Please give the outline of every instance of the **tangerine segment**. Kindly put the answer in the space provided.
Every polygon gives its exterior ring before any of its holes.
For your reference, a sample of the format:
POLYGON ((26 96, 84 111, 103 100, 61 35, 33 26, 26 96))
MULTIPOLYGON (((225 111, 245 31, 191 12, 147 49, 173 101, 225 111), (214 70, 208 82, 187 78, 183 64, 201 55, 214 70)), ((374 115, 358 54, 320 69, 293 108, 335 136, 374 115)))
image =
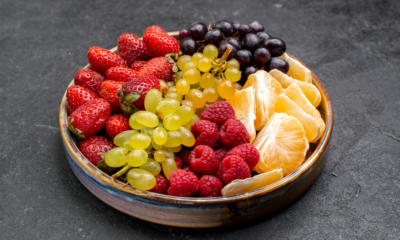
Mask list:
POLYGON ((298 61, 292 58, 285 53, 279 57, 287 61, 289 65, 289 69, 287 73, 287 75, 295 79, 308 83, 312 83, 312 80, 311 71, 304 66, 298 61))
POLYGON ((306 83, 292 78, 278 70, 274 69, 269 72, 281 85, 284 89, 288 88, 292 83, 297 83, 304 94, 313 106, 316 107, 320 104, 321 100, 321 95, 317 87, 310 83, 306 83))
POLYGON ((283 176, 282 169, 274 169, 274 170, 253 176, 253 177, 241 180, 235 180, 225 186, 221 191, 223 197, 227 197, 246 193, 260 189, 279 180, 283 178, 283 176))
POLYGON ((275 113, 270 119, 265 127, 258 134, 256 139, 253 144, 260 154, 260 160, 255 168, 258 173, 267 172, 277 169, 282 169, 283 176, 286 176, 296 170, 304 162, 307 151, 309 148, 309 144, 305 132, 301 123, 296 118, 283 113, 275 113))
POLYGON ((281 84, 275 79, 266 71, 260 70, 255 73, 250 75, 247 81, 243 87, 243 90, 252 86, 254 90, 256 110, 256 118, 254 122, 255 130, 260 131, 265 126, 269 119, 274 113, 274 106, 277 98, 279 94, 284 93, 281 84))

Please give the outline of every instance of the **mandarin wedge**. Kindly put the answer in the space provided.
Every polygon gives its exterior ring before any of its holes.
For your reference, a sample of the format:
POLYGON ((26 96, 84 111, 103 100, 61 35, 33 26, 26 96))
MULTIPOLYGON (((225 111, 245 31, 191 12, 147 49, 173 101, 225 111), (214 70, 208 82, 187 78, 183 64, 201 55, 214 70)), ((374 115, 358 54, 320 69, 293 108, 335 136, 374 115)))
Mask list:
POLYGON ((287 73, 287 75, 295 79, 308 83, 312 83, 312 80, 311 71, 304 66, 297 60, 293 58, 292 58, 285 53, 279 57, 287 61, 289 65, 289 69, 287 73))

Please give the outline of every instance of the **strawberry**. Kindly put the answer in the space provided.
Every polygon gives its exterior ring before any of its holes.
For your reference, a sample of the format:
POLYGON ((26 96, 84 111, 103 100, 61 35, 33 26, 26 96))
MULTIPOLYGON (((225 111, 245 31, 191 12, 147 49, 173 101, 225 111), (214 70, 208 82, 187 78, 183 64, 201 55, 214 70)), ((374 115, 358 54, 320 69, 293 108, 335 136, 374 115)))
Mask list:
POLYGON ((145 110, 144 105, 144 100, 147 93, 150 89, 160 89, 160 82, 156 77, 152 76, 144 76, 135 79, 121 86, 118 91, 118 95, 121 108, 124 113, 128 116, 140 110, 145 110))
POLYGON ((79 85, 85 87, 97 94, 99 94, 101 84, 105 79, 102 75, 90 69, 79 69, 75 75, 74 80, 74 84, 79 85))
POLYGON ((99 162, 103 159, 102 158, 101 154, 106 153, 115 147, 115 145, 110 141, 104 137, 98 136, 93 136, 79 141, 78 147, 82 154, 92 163, 97 166, 98 162, 99 162))
POLYGON ((168 35, 160 33, 156 33, 152 32, 143 36, 143 40, 147 47, 148 51, 152 57, 159 57, 164 56, 171 53, 177 53, 180 51, 180 47, 178 41, 174 38, 168 35))
POLYGON ((106 134, 109 140, 113 141, 115 136, 122 132, 126 131, 127 130, 131 130, 131 128, 129 124, 129 118, 123 114, 118 114, 116 115, 110 116, 106 122, 105 127, 106 134))
POLYGON ((148 62, 145 61, 136 61, 132 63, 131 66, 132 69, 138 71, 140 71, 143 66, 148 62))
POLYGON ((122 111, 120 107, 118 96, 118 90, 120 86, 124 84, 124 82, 120 81, 106 80, 101 84, 100 93, 101 98, 105 99, 110 105, 112 114, 122 113, 122 111))
POLYGON ((159 33, 167 35, 167 32, 165 30, 158 26, 154 25, 152 26, 150 26, 145 29, 143 36, 144 36, 150 33, 159 33))
POLYGON ((108 68, 116 66, 124 67, 128 67, 127 66, 125 62, 121 57, 114 53, 106 49, 99 47, 94 46, 89 49, 87 54, 89 62, 93 70, 99 73, 104 76, 108 68))
POLYGON ((68 105, 68 113, 70 114, 76 110, 78 108, 88 102, 97 98, 99 97, 95 94, 95 93, 88 89, 84 87, 78 85, 74 85, 69 87, 68 86, 66 97, 67 97, 68 105))
POLYGON ((104 126, 106 121, 111 114, 111 108, 109 103, 103 99, 99 98, 88 102, 81 106, 72 113, 68 118, 68 126, 71 132, 78 136, 80 138, 86 138, 92 136, 101 130, 104 126))
POLYGON ((128 82, 137 77, 138 77, 138 72, 132 69, 124 67, 112 67, 107 70, 106 75, 107 80, 113 80, 117 81, 128 82))
POLYGON ((149 54, 146 46, 143 41, 138 38, 138 37, 131 33, 123 33, 118 39, 118 50, 119 54, 121 57, 123 59, 127 62, 129 66, 135 61, 140 60, 148 60, 149 58, 149 54))
POLYGON ((161 79, 167 81, 171 80, 173 73, 172 69, 173 65, 173 64, 169 63, 166 57, 158 57, 150 60, 147 63, 139 72, 139 76, 153 76, 159 79, 161 79))

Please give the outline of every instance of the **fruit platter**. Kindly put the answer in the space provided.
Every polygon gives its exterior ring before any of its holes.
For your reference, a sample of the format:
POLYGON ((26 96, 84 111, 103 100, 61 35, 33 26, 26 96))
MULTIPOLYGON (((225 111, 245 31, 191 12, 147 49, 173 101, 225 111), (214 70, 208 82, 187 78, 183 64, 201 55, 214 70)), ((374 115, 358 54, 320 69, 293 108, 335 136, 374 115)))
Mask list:
POLYGON ((91 47, 87 53, 89 64, 76 72, 62 99, 60 110, 60 128, 67 158, 73 172, 87 189, 104 202, 122 212, 147 221, 166 225, 184 227, 214 227, 233 224, 254 219, 272 213, 292 202, 311 186, 322 170, 329 150, 329 143, 333 122, 332 107, 326 90, 316 75, 300 61, 286 51, 286 43, 277 37, 269 35, 259 21, 242 24, 238 22, 219 21, 208 24, 197 22, 177 32, 165 32, 160 26, 148 26, 141 37, 128 33, 121 34, 117 40, 117 47, 109 50, 96 46, 91 47))

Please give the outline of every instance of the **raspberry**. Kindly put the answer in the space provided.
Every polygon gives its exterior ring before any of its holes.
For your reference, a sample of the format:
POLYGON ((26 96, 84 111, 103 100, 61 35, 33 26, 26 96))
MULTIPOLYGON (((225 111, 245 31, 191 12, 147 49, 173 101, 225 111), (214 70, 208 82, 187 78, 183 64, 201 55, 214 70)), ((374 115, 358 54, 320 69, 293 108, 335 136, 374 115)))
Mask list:
POLYGON ((157 175, 156 177, 155 175, 156 180, 156 184, 154 188, 149 191, 162 194, 167 194, 167 190, 169 186, 169 183, 167 179, 161 175, 157 175))
POLYGON ((258 162, 260 157, 259 153, 255 147, 251 144, 247 143, 245 144, 239 145, 230 150, 226 156, 230 156, 235 155, 241 157, 248 165, 251 171, 256 166, 258 162))
POLYGON ((217 124, 211 122, 206 120, 198 120, 198 121, 194 123, 191 127, 191 129, 192 133, 196 139, 194 146, 205 145, 209 145, 207 146, 213 147, 217 144, 218 140, 218 128, 217 124))
POLYGON ((240 121, 240 120, 233 119, 229 119, 221 126, 219 134, 219 139, 221 143, 229 147, 235 147, 235 146, 250 142, 250 137, 244 125, 240 121))
POLYGON ((225 149, 221 149, 223 148, 216 150, 215 153, 216 157, 220 163, 223 160, 229 151, 225 149))
POLYGON ((175 156, 175 160, 177 167, 177 168, 181 169, 182 167, 182 161, 179 157, 175 156))
POLYGON ((191 153, 191 150, 182 149, 179 153, 179 157, 182 161, 183 166, 185 166, 185 167, 190 165, 190 161, 189 157, 191 153))
POLYGON ((185 197, 194 196, 198 193, 199 187, 199 181, 196 175, 195 174, 184 170, 179 169, 177 170, 172 172, 170 176, 170 187, 167 192, 168 192, 168 195, 185 197))
POLYGON ((190 166, 188 166, 183 169, 184 171, 193 173, 200 179, 202 175, 195 172, 193 170, 190 166))
POLYGON ((219 162, 215 155, 214 150, 210 147, 206 145, 200 145, 196 147, 195 147, 189 157, 190 159, 190 165, 194 172, 201 174, 212 174, 218 168, 219 164, 219 162))
POLYGON ((224 159, 221 163, 219 169, 219 174, 221 174, 221 177, 225 184, 228 184, 234 180, 239 179, 243 179, 251 177, 251 173, 249 168, 246 162, 241 158, 235 155, 233 156, 229 156, 224 158, 224 159))
POLYGON ((228 119, 236 119, 235 116, 235 112, 231 104, 225 101, 220 101, 214 103, 205 110, 200 116, 201 120, 207 120, 217 124, 219 126, 223 125, 228 119))
POLYGON ((221 190, 223 187, 223 185, 220 180, 216 177, 208 175, 204 175, 200 180, 199 195, 201 197, 214 197, 221 196, 221 190))

